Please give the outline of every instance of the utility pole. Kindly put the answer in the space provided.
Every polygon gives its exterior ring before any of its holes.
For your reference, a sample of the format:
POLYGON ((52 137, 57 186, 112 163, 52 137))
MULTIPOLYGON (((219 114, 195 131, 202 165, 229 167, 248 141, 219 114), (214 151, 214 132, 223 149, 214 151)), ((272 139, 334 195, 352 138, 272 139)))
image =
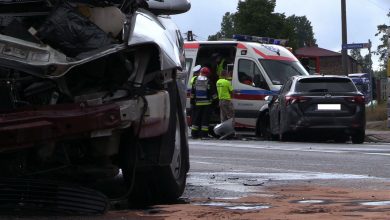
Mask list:
POLYGON ((386 90, 387 102, 387 115, 388 119, 387 120, 387 127, 390 128, 390 91, 389 93, 390 87, 390 26, 388 26, 386 31, 387 37, 387 42, 388 46, 387 51, 387 86, 386 90))
MULTIPOLYGON (((347 31, 346 12, 346 0, 341 0, 341 7, 342 31, 342 45, 346 45, 347 43, 347 31)), ((349 74, 348 55, 347 51, 349 51, 345 48, 342 48, 342 68, 345 75, 347 75, 349 74)))
POLYGON ((369 67, 370 87, 370 94, 371 106, 371 110, 373 110, 373 100, 374 102, 373 98, 373 94, 374 92, 373 88, 374 82, 373 82, 374 80, 372 66, 372 56, 371 49, 372 43, 370 39, 368 39, 368 43, 369 59, 369 65, 370 63, 369 67))

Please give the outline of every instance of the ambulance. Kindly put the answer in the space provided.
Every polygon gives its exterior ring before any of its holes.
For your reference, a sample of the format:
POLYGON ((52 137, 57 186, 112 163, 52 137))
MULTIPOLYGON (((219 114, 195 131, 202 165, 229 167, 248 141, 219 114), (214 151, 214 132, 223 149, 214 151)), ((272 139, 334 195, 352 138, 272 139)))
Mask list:
MULTIPOLYGON (((216 74, 217 69, 216 65, 223 65, 223 69, 227 71, 231 74, 231 80, 233 88, 232 100, 235 112, 235 125, 236 129, 247 129, 255 131, 256 135, 267 137, 269 134, 269 125, 268 108, 264 97, 277 94, 281 87, 291 76, 298 75, 308 75, 308 73, 295 56, 287 48, 281 45, 287 40, 241 35, 234 35, 234 40, 220 41, 188 41, 184 44, 186 60, 186 65, 189 75, 188 79, 193 78, 194 67, 205 66, 211 68, 212 74, 216 74)), ((211 114, 211 126, 218 124, 220 120, 217 106, 211 114)), ((189 112, 190 104, 189 96, 191 89, 190 79, 187 83, 187 112, 189 112)), ((190 114, 187 114, 188 124, 191 124, 190 114)))

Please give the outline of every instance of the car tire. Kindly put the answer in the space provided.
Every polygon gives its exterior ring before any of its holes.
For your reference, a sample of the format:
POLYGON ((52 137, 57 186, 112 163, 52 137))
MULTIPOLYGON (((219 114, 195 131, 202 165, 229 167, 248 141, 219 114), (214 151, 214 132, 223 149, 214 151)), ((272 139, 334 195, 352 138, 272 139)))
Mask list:
POLYGON ((345 135, 338 135, 334 138, 334 142, 339 143, 344 143, 348 141, 349 140, 349 136, 345 135))
POLYGON ((357 130, 351 137, 352 143, 355 144, 362 144, 364 142, 365 138, 365 130, 357 130))
POLYGON ((261 115, 257 121, 256 132, 256 133, 258 137, 262 137, 265 140, 272 140, 274 139, 274 135, 272 135, 270 128, 270 121, 269 112, 265 112, 262 116, 261 115))
POLYGON ((279 140, 283 142, 289 141, 293 140, 292 139, 291 133, 287 132, 280 132, 279 135, 279 140))
MULTIPOLYGON (((160 149, 164 146, 169 145, 168 149, 172 149, 172 158, 169 164, 159 166, 147 167, 135 173, 134 186, 129 197, 129 205, 132 207, 143 207, 149 205, 174 202, 176 200, 183 194, 186 183, 187 173, 189 169, 189 155, 187 139, 186 125, 182 105, 178 100, 180 100, 175 83, 172 83, 168 89, 170 96, 170 115, 168 131, 157 138, 151 138, 150 140, 140 141, 141 148, 156 148, 160 149)), ((124 179, 130 180, 132 172, 130 171, 123 171, 124 179)))

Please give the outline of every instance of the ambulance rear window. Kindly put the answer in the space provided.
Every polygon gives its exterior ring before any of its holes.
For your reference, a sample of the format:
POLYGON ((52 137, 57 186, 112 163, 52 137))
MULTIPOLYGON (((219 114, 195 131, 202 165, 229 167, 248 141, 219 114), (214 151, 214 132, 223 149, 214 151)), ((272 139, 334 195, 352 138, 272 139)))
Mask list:
POLYGON ((259 59, 260 62, 269 77, 274 85, 283 85, 291 76, 300 75, 308 75, 307 71, 304 68, 298 61, 293 61, 275 60, 259 59))

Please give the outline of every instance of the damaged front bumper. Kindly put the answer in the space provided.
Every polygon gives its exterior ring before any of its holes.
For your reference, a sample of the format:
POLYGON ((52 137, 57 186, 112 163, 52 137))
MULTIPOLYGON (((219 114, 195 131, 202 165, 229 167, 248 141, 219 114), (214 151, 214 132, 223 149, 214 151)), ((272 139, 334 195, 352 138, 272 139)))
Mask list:
POLYGON ((145 96, 147 107, 146 112, 142 112, 143 106, 146 104, 138 100, 130 100, 113 103, 102 104, 90 106, 84 103, 72 104, 64 104, 49 106, 35 107, 31 109, 24 109, 16 112, 4 114, 0 114, 0 138, 2 142, 0 149, 2 151, 18 148, 30 147, 39 144, 74 138, 91 138, 112 135, 112 131, 129 127, 134 123, 136 125, 134 129, 138 129, 139 124, 141 125, 139 136, 141 138, 155 137, 166 132, 168 128, 169 116, 169 96, 167 92, 159 92, 155 94, 145 96), (141 118, 143 123, 140 123, 141 118))

